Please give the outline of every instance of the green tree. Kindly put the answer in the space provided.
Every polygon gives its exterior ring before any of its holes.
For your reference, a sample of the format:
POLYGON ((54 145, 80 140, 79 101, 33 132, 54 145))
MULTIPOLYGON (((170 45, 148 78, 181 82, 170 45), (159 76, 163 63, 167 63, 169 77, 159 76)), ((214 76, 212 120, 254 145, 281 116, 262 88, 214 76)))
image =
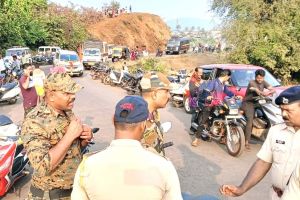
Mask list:
POLYGON ((300 9, 300 0, 255 0, 213 0, 211 8, 223 18, 223 31, 226 37, 228 44, 233 46, 233 50, 229 55, 229 59, 231 62, 242 63, 249 63, 265 67, 272 71, 283 80, 288 81, 292 72, 297 72, 300 68, 300 9))
POLYGON ((112 0, 110 3, 110 8, 114 10, 118 10, 120 7, 120 3, 118 1, 112 0))
POLYGON ((47 0, 2 0, 0 10, 0 47, 2 51, 12 46, 20 45, 24 45, 32 47, 38 44, 43 41, 47 34, 45 28, 43 21, 43 16, 39 14, 46 10, 47 4, 47 0))

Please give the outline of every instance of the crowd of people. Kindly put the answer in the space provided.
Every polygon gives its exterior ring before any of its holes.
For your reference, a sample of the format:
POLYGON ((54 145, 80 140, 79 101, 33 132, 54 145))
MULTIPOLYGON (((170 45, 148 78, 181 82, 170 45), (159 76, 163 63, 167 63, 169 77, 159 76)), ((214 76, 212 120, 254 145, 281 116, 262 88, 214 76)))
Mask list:
MULTIPOLYGON (((172 163, 167 157, 163 148, 164 138, 160 122, 159 109, 165 108, 170 98, 170 82, 163 74, 156 72, 150 72, 144 75, 140 83, 141 96, 127 96, 120 100, 115 107, 113 122, 115 130, 115 136, 109 147, 103 151, 82 155, 82 149, 93 140, 92 128, 82 123, 79 117, 72 112, 76 94, 82 87, 63 71, 54 68, 46 78, 40 69, 36 69, 31 65, 25 65, 23 75, 19 81, 24 101, 24 119, 21 134, 31 165, 34 169, 28 199, 132 199, 163 199, 178 200, 182 198, 179 180, 176 170, 172 163), (39 78, 34 81, 34 75, 39 78)), ((300 195, 299 176, 300 166, 298 156, 300 152, 300 137, 298 132, 300 125, 298 117, 300 113, 300 86, 294 86, 283 91, 276 99, 276 104, 280 106, 285 123, 276 125, 270 129, 267 138, 257 156, 258 157, 240 186, 224 184, 220 188, 220 192, 227 196, 241 196, 260 181, 270 170, 272 175, 271 199, 299 199, 300 195)), ((200 68, 196 68, 189 84, 192 98, 190 103, 194 112, 202 87, 211 92, 207 95, 202 94, 206 100, 222 98, 224 94, 232 96, 225 83, 230 79, 231 74, 229 70, 223 70, 217 79, 208 82, 202 80, 203 72, 200 68)), ((247 123, 252 124, 254 109, 252 105, 251 98, 258 95, 268 96, 274 93, 274 89, 264 80, 265 74, 263 70, 257 70, 255 74, 255 80, 250 81, 241 107, 246 112, 247 123), (264 92, 265 88, 269 92, 264 92)), ((201 120, 198 130, 191 129, 191 133, 196 136, 191 145, 196 146, 200 145, 201 132, 207 128, 207 121, 214 104, 211 100, 210 106, 204 106, 204 116, 201 120)), ((246 131, 246 147, 250 149, 249 141, 251 133, 246 131)), ((193 112, 191 121, 195 120, 193 112)))
POLYGON ((125 13, 132 13, 132 9, 131 4, 127 10, 127 7, 118 9, 114 9, 113 7, 102 7, 102 11, 104 14, 104 16, 111 18, 113 18, 125 13))

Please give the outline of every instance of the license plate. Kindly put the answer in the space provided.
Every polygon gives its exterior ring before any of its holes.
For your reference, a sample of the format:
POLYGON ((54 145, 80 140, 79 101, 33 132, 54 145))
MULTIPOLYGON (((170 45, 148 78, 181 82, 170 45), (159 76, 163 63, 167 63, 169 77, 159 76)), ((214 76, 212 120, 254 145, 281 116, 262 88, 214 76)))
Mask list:
POLYGON ((92 62, 88 62, 88 65, 93 65, 95 63, 92 62))

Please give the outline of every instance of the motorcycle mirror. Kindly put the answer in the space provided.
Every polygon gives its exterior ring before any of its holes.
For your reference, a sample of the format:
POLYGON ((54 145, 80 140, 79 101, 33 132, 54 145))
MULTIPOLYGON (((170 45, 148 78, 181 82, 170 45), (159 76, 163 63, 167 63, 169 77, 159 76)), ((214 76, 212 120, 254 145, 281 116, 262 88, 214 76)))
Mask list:
POLYGON ((236 91, 240 91, 241 89, 241 87, 236 87, 236 91))
POLYGON ((165 122, 161 124, 161 128, 163 132, 163 133, 167 133, 171 128, 172 127, 172 123, 170 122, 165 122))

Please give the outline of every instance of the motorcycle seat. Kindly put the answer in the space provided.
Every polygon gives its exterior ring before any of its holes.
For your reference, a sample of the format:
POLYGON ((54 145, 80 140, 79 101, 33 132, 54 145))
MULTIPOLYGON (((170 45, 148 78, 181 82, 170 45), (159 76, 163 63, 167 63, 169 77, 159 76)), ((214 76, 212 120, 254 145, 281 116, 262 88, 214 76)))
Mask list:
POLYGON ((17 82, 13 82, 11 83, 7 83, 1 86, 1 88, 3 91, 7 91, 10 90, 18 85, 18 83, 17 82))
POLYGON ((0 126, 3 126, 8 125, 13 123, 13 121, 8 117, 4 115, 0 115, 0 126))

